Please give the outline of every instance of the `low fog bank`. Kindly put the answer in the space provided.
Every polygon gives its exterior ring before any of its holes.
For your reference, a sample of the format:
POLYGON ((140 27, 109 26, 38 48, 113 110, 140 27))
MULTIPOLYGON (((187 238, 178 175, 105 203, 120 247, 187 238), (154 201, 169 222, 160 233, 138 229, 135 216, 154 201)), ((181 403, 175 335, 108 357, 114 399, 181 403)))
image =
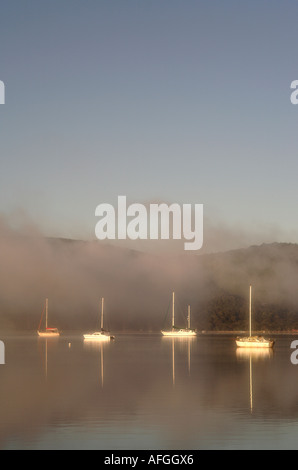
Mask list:
POLYGON ((245 327, 247 322, 248 298, 248 285, 253 284, 254 305, 257 312, 270 308, 270 315, 279 316, 286 309, 291 316, 291 326, 298 316, 298 245, 278 243, 258 246, 221 253, 210 254, 184 253, 180 255, 140 252, 107 244, 99 241, 89 242, 45 238, 32 228, 24 231, 10 228, 4 219, 0 219, 0 329, 12 329, 37 330, 46 296, 49 300, 49 324, 64 330, 93 330, 98 324, 100 298, 104 296, 107 325, 114 330, 148 330, 157 331, 166 325, 170 326, 170 318, 166 316, 171 298, 171 292, 175 289, 177 301, 177 317, 181 309, 186 316, 187 304, 192 305, 192 326, 201 329, 219 329, 245 327))
POLYGON ((49 238, 45 238, 36 231, 30 229, 24 232, 10 228, 5 222, 0 220, 0 327, 5 328, 37 329, 46 298, 49 298, 49 323, 63 329, 97 328, 101 296, 105 298, 105 310, 108 326, 117 329, 159 329, 166 313, 172 290, 183 293, 182 303, 192 291, 191 278, 198 280, 199 274, 195 259, 184 260, 184 256, 179 257, 145 254, 96 241, 88 242, 49 238))

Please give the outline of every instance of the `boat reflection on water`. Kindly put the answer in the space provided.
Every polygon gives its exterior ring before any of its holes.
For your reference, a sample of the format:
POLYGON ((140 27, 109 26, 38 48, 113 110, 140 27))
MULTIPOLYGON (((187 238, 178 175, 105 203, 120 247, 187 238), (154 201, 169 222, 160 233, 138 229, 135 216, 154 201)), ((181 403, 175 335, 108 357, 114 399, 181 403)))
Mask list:
POLYGON ((249 359, 251 358, 255 360, 262 359, 268 359, 272 358, 274 354, 273 349, 269 348, 237 348, 236 351, 236 355, 238 359, 249 359))
POLYGON ((236 353, 236 357, 240 360, 244 360, 245 362, 249 361, 249 392, 250 412, 252 415, 253 411, 253 362, 258 362, 264 360, 270 360, 273 356, 273 350, 270 348, 251 348, 245 349, 237 348, 236 353))
POLYGON ((99 353, 99 372, 100 382, 102 389, 104 386, 104 349, 107 345, 107 343, 105 342, 100 342, 84 341, 84 348, 90 350, 94 351, 95 353, 99 353))
POLYGON ((51 341, 53 340, 45 337, 43 341, 38 344, 41 356, 42 366, 44 370, 44 374, 46 382, 48 379, 48 355, 49 357, 48 349, 52 350, 52 354, 49 355, 53 357, 53 352, 55 355, 55 349, 57 345, 56 341, 51 341))
POLYGON ((187 358, 187 366, 188 374, 190 377, 191 367, 191 347, 196 340, 196 337, 174 337, 170 338, 163 335, 163 342, 169 344, 171 343, 172 368, 172 382, 174 387, 176 379, 175 362, 175 349, 181 351, 186 352, 187 358))

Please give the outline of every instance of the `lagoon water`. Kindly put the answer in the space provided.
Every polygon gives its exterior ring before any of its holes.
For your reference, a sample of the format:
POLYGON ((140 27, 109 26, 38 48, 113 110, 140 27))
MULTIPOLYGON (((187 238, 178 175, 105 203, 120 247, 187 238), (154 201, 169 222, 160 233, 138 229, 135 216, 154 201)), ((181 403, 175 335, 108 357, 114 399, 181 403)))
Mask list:
POLYGON ((5 344, 6 364, 0 366, 0 449, 74 449, 135 450, 256 449, 298 449, 298 367, 290 362, 292 337, 277 337, 274 351, 254 351, 236 350, 234 338, 230 336, 201 336, 190 339, 165 338, 159 335, 132 335, 118 334, 115 340, 105 344, 84 343, 81 335, 64 335, 57 339, 46 339, 24 334, 1 336, 5 344))

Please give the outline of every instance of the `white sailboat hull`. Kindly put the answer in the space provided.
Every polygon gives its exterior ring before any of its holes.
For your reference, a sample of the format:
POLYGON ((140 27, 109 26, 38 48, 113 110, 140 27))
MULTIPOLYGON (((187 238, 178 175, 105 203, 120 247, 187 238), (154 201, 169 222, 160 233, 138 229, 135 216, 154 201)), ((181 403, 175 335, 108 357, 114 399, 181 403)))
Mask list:
POLYGON ((197 334, 194 330, 190 330, 180 329, 181 330, 169 331, 161 331, 161 332, 163 336, 176 337, 192 337, 197 335, 197 334))
POLYGON ((60 333, 58 332, 51 332, 53 333, 47 332, 43 332, 39 331, 37 332, 40 337, 48 337, 46 338, 55 337, 59 337, 60 335, 60 333))
POLYGON ((95 341, 100 342, 105 341, 109 341, 111 340, 111 336, 100 332, 96 332, 92 334, 85 334, 84 336, 84 340, 91 341, 95 341))
POLYGON ((271 348, 273 347, 275 342, 272 340, 266 339, 262 337, 249 337, 247 338, 237 338, 236 343, 237 347, 250 348, 271 348))

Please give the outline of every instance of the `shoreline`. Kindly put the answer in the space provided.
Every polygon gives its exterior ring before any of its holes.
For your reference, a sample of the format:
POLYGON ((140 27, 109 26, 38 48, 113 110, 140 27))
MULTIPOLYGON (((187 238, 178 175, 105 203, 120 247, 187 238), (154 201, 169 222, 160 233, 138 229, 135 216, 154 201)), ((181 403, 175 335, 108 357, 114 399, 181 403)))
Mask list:
MULTIPOLYGON (((246 331, 238 330, 233 331, 229 330, 205 330, 201 331, 197 331, 197 337, 212 336, 246 336, 250 334, 246 331)), ((139 336, 143 335, 150 336, 162 336, 160 331, 146 331, 124 330, 113 330, 113 334, 122 336, 129 335, 139 336)), ((293 331, 266 331, 253 331, 251 336, 266 336, 270 335, 277 336, 298 336, 298 330, 293 331)), ((18 335, 26 337, 30 336, 34 336, 38 337, 36 331, 20 330, 4 330, 0 331, 0 335, 7 336, 13 336, 18 335)), ((84 331, 72 330, 62 330, 60 337, 75 336, 82 336, 84 331)))

